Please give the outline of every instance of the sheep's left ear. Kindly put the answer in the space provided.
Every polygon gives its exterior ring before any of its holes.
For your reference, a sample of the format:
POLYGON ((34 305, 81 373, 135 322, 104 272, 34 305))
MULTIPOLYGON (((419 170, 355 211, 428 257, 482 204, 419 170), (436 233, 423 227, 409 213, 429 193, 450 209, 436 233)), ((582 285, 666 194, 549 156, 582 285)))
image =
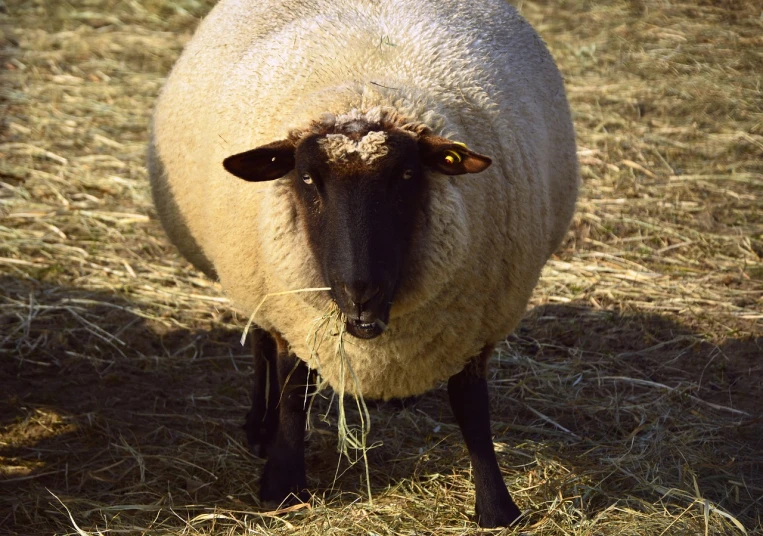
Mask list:
POLYGON ((470 173, 478 173, 488 168, 492 162, 490 158, 470 150, 464 144, 452 141, 446 138, 432 135, 422 135, 418 141, 419 151, 422 164, 447 175, 458 175, 470 173))
POLYGON ((224 168, 233 175, 250 182, 270 181, 284 176, 295 167, 295 146, 290 140, 280 140, 263 146, 228 157, 223 162, 224 168))

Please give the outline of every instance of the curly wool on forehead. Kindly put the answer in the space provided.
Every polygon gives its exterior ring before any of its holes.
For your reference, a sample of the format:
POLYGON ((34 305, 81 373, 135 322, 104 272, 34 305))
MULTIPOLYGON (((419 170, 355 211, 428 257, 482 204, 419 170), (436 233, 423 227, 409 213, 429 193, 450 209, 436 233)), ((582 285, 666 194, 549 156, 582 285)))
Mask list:
POLYGON ((318 143, 330 162, 346 161, 351 158, 359 158, 364 164, 370 164, 387 155, 390 149, 388 144, 389 138, 388 132, 393 130, 405 132, 415 138, 431 131, 430 127, 420 122, 412 122, 391 107, 375 107, 365 111, 355 109, 343 114, 325 113, 307 127, 290 131, 289 138, 295 143, 311 134, 320 136, 318 143))
POLYGON ((364 163, 369 164, 380 158, 385 156, 389 153, 389 148, 386 143, 388 137, 386 131, 370 131, 356 141, 344 134, 328 134, 323 138, 318 140, 318 144, 326 155, 329 162, 338 162, 348 160, 351 156, 355 156, 361 159, 364 163))
POLYGON ((364 113, 359 110, 354 109, 347 113, 338 115, 330 114, 324 114, 317 123, 325 132, 325 136, 317 142, 326 155, 329 162, 338 162, 345 161, 352 157, 356 157, 366 164, 370 164, 388 154, 390 148, 386 145, 388 137, 386 130, 396 122, 380 108, 376 107, 364 113))

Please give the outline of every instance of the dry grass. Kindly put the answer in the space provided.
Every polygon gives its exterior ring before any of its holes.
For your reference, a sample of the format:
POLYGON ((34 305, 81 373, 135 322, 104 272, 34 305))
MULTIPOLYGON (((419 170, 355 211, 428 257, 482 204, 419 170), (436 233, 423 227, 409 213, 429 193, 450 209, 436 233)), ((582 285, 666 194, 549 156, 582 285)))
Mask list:
MULTIPOLYGON (((248 352, 237 343, 245 320, 232 318, 218 287, 190 269, 166 242, 151 209, 143 160, 148 116, 164 77, 210 0, 3 0, 0 101, 0 532, 15 534, 459 534, 475 532, 468 458, 441 389, 403 407, 373 406, 370 459, 374 504, 366 504, 363 467, 343 465, 336 487, 331 488, 337 461, 335 424, 315 420, 307 453, 310 483, 318 492, 310 505, 279 516, 258 507, 256 479, 264 463, 246 452, 239 426, 247 409, 251 374, 248 352)), ((504 532, 552 535, 702 535, 762 533, 763 469, 762 439, 763 199, 763 19, 758 1, 568 0, 561 2, 521 2, 521 11, 543 34, 565 74, 576 121, 585 186, 570 239, 547 268, 525 323, 499 350, 491 379, 495 440, 506 481, 528 516, 522 528, 504 532)))

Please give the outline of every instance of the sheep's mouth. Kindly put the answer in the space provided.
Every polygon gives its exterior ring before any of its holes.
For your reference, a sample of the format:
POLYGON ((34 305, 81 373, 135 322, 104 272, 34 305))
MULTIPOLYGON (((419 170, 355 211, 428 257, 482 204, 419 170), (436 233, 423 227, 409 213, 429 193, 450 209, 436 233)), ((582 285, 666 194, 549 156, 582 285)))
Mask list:
POLYGON ((386 328, 386 324, 379 319, 376 319, 370 322, 358 319, 347 318, 346 323, 345 321, 346 331, 351 335, 360 339, 372 339, 377 337, 383 333, 386 328))
POLYGON ((341 314, 345 327, 346 333, 358 339, 373 339, 382 335, 387 328, 392 302, 383 291, 378 293, 361 305, 359 305, 347 297, 344 293, 337 292, 332 289, 331 294, 341 314))

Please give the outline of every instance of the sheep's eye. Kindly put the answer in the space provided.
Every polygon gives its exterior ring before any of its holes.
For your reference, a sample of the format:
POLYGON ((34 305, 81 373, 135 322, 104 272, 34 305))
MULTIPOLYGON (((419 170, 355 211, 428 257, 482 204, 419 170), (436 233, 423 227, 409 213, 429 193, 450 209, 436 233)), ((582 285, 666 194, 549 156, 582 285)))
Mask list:
POLYGON ((413 176, 413 170, 411 169, 406 169, 403 173, 402 177, 404 180, 408 180, 412 178, 413 176))
POLYGON ((305 173, 302 175, 302 179, 305 184, 311 184, 313 183, 313 179, 309 173, 305 173))

